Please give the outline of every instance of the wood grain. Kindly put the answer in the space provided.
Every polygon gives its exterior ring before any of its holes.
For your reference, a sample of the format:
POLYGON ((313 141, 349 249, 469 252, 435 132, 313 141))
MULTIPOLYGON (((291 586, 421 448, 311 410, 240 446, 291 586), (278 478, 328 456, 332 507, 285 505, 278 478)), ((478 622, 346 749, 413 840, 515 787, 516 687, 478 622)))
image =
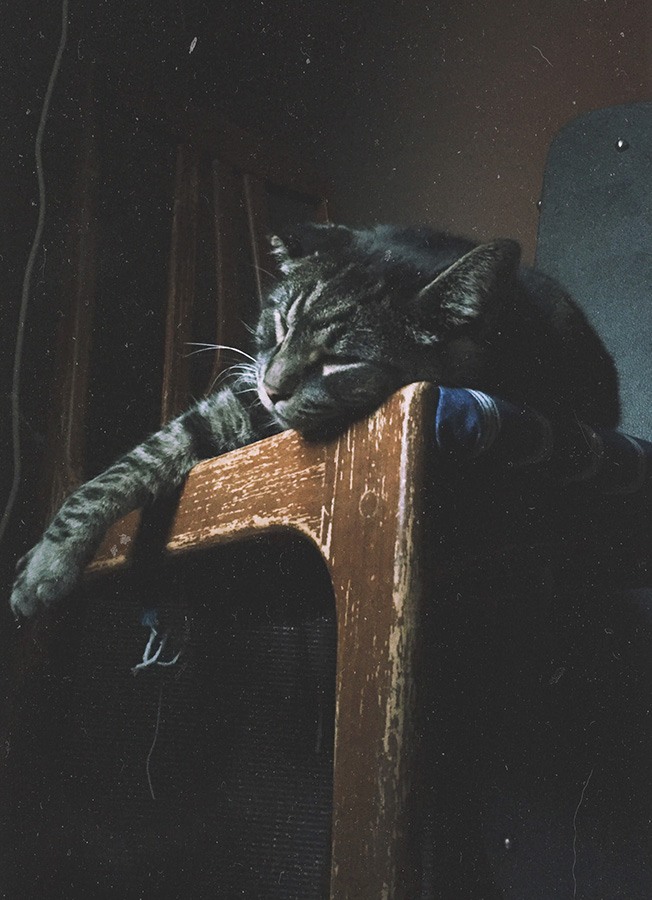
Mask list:
MULTIPOLYGON (((243 301, 245 293, 240 283, 238 261, 243 252, 237 237, 237 224, 240 217, 244 216, 244 201, 243 176, 229 164, 214 160, 212 164, 215 255, 215 275, 217 304, 215 344, 246 349, 248 342, 248 334, 242 320, 248 312, 243 301)), ((222 349, 216 351, 213 367, 208 385, 213 385, 220 374, 227 366, 222 349)))
POLYGON ((245 174, 243 178, 247 215, 259 308, 262 308, 264 298, 274 278, 270 271, 275 268, 270 254, 267 238, 270 229, 269 224, 269 214, 265 183, 260 179, 250 174, 245 174))
POLYGON ((164 424, 187 408, 189 399, 189 370, 187 358, 187 346, 191 338, 192 311, 195 299, 197 246, 197 212, 199 173, 199 157, 196 151, 180 145, 177 151, 177 162, 171 235, 163 377, 162 383, 161 419, 164 424))
MULTIPOLYGON (((272 530, 295 530, 307 536, 320 550, 329 568, 335 593, 338 625, 337 696, 330 900, 406 900, 415 896, 418 823, 414 777, 416 694, 415 674, 419 650, 419 619, 425 580, 423 564, 427 467, 425 434, 433 428, 435 389, 429 385, 413 385, 396 394, 377 414, 352 426, 343 436, 329 444, 309 444, 294 432, 287 432, 198 465, 189 476, 169 529, 164 554, 174 556, 272 530)), ((112 529, 89 569, 97 575, 129 564, 139 517, 133 514, 112 529)))

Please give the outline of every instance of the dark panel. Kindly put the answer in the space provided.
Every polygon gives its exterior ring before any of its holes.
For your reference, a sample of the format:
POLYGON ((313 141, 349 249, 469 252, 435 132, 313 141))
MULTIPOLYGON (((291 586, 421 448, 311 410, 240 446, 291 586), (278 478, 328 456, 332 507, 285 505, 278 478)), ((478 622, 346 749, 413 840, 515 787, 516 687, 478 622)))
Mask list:
POLYGON ((652 435, 652 102, 597 110, 566 125, 552 143, 545 172, 536 265, 561 281, 582 304, 616 360, 621 375, 624 429, 649 439, 652 435))
POLYGON ((22 727, 12 754, 12 797, 8 803, 13 838, 0 846, 4 886, 27 900, 55 900, 88 896, 121 900, 176 900, 181 897, 321 900, 329 872, 335 682, 335 625, 332 589, 321 557, 306 541, 255 541, 200 556, 166 569, 115 580, 87 592, 78 646, 61 647, 58 667, 45 671, 22 707, 22 727), (178 662, 166 669, 154 665, 133 676, 130 670, 140 661, 150 632, 141 625, 142 608, 156 605, 163 628, 171 632, 163 660, 182 649, 178 662), (39 706, 45 691, 52 702, 39 706))

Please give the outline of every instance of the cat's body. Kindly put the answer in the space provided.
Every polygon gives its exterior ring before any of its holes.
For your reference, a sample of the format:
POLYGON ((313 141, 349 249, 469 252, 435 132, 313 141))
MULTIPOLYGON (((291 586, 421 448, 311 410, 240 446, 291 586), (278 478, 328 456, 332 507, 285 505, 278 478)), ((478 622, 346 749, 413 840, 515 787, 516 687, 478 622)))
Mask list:
POLYGON ((617 378, 611 358, 577 306, 552 279, 519 265, 519 245, 505 240, 477 246, 467 241, 422 229, 378 228, 355 232, 340 226, 303 226, 271 240, 282 275, 263 307, 257 330, 257 354, 247 379, 255 394, 223 388, 200 402, 69 497, 37 545, 19 564, 11 605, 17 614, 30 615, 71 591, 109 525, 129 511, 176 489, 199 459, 223 453, 288 427, 313 437, 331 434, 378 407, 393 391, 413 381, 475 388, 533 406, 552 418, 573 417, 593 425, 615 427, 619 413, 617 378))

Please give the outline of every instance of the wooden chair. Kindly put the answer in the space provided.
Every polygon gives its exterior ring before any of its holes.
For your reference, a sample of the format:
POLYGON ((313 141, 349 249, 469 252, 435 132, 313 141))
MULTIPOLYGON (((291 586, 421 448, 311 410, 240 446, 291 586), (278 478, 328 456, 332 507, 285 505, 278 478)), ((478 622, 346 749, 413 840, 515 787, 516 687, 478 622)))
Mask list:
MULTIPOLYGON (((271 531, 294 531, 308 537, 322 554, 333 582, 338 622, 335 757, 332 824, 331 898, 369 900, 385 897, 400 900, 416 896, 419 822, 415 792, 415 747, 416 681, 422 596, 427 587, 428 569, 424 544, 429 461, 428 436, 434 429, 435 389, 429 385, 413 385, 396 394, 376 415, 351 427, 343 436, 329 444, 308 444, 294 432, 287 432, 198 465, 189 476, 166 537, 164 556, 175 557, 271 531)), ((136 513, 116 525, 108 535, 89 570, 96 577, 128 566, 140 515, 136 513)))

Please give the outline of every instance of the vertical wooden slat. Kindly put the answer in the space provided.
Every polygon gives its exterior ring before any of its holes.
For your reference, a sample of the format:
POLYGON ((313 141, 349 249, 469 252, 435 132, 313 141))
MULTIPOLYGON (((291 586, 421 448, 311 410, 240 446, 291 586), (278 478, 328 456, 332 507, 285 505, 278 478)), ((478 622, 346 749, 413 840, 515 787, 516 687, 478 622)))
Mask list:
POLYGON ((187 357, 192 331, 192 315, 195 291, 197 250, 197 216, 199 169, 199 155, 196 150, 181 145, 177 152, 177 161, 170 254, 164 361, 162 388, 161 419, 164 424, 187 407, 189 396, 189 369, 187 357))
MULTIPOLYGON (((246 343, 246 332, 242 321, 243 311, 243 299, 239 276, 239 256, 241 251, 236 233, 236 224, 244 213, 244 189, 242 175, 230 165, 215 160, 213 167, 214 222, 215 236, 215 267, 217 291, 217 313, 216 344, 221 345, 240 347, 246 343)), ((211 386, 225 366, 224 352, 217 350, 210 380, 211 386)))
POLYGON ((273 265, 269 251, 267 236, 269 232, 269 214, 266 190, 264 180, 249 174, 244 174, 244 183, 246 207, 258 299, 261 307, 265 293, 268 289, 272 278, 271 271, 273 265))
POLYGON ((69 249, 70 277, 64 287, 64 302, 67 306, 57 337, 57 351, 51 412, 44 461, 44 485, 43 512, 45 521, 51 517, 64 499, 83 480, 85 472, 85 427, 87 412, 96 271, 97 227, 96 203, 98 175, 98 124, 94 106, 92 80, 90 76, 85 94, 79 157, 81 162, 73 191, 74 199, 71 214, 73 242, 69 249))
POLYGON ((367 421, 355 425, 341 438, 334 460, 336 475, 330 510, 330 538, 326 555, 336 597, 338 628, 337 693, 330 900, 412 900, 418 896, 419 872, 419 837, 418 782, 416 742, 417 692, 423 600, 427 590, 425 525, 429 443, 426 437, 434 426, 435 395, 431 385, 413 385, 398 394, 367 421))

